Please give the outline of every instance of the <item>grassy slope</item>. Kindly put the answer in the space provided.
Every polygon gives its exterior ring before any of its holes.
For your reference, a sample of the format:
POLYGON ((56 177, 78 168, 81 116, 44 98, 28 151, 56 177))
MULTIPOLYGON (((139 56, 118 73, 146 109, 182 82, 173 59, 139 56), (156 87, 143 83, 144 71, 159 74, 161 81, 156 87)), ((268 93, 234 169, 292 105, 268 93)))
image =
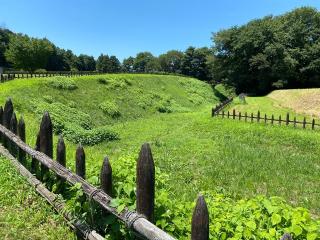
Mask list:
POLYGON ((17 172, 7 159, 0 157, 0 235, 0 239, 48 239, 74 239, 74 236, 64 222, 61 216, 57 215, 46 203, 40 196, 36 194, 33 188, 29 186, 27 182, 17 172))
POLYGON ((289 112, 291 116, 295 116, 299 119, 302 120, 305 115, 309 120, 313 118, 320 118, 320 109, 319 105, 320 99, 320 89, 291 89, 289 90, 276 90, 265 96, 261 97, 247 97, 246 100, 247 104, 243 104, 237 99, 235 99, 234 103, 229 109, 233 108, 238 111, 251 113, 252 111, 255 115, 258 110, 264 115, 266 113, 269 117, 272 113, 277 117, 281 114, 283 118, 289 112))
MULTIPOLYGON (((211 88, 195 80, 168 76, 136 75, 112 75, 111 78, 130 79, 131 84, 118 87, 97 84, 96 77, 85 77, 75 79, 79 88, 73 91, 54 90, 44 85, 46 79, 36 80, 19 80, 0 85, 0 101, 3 102, 7 96, 12 96, 20 112, 26 116, 28 141, 33 146, 39 121, 31 112, 22 111, 33 101, 40 101, 44 95, 50 95, 58 101, 68 105, 71 101, 76 103, 76 108, 88 113, 93 117, 94 125, 109 125, 120 134, 120 140, 111 142, 104 142, 98 145, 86 148, 88 172, 88 176, 98 176, 103 156, 107 155, 111 158, 112 164, 116 164, 118 157, 130 154, 137 154, 142 143, 151 142, 156 164, 162 168, 165 172, 170 174, 170 183, 168 187, 176 198, 194 199, 199 191, 203 190, 224 188, 229 193, 237 197, 250 197, 258 193, 269 195, 277 195, 285 198, 295 205, 300 205, 311 208, 316 214, 320 212, 319 196, 319 170, 320 162, 318 156, 320 152, 319 137, 320 133, 273 126, 267 126, 256 124, 239 123, 231 120, 211 119, 210 114, 210 108, 218 99, 213 96, 211 88), (159 92, 174 100, 176 110, 172 113, 158 113, 154 104, 144 109, 138 105, 156 92, 159 92), (116 101, 122 114, 121 118, 116 120, 104 115, 97 105, 107 99, 116 101), (208 98, 199 97, 199 92, 208 98)), ((73 169, 75 144, 68 143, 68 165, 73 169)), ((264 102, 263 107, 268 107, 264 102)))

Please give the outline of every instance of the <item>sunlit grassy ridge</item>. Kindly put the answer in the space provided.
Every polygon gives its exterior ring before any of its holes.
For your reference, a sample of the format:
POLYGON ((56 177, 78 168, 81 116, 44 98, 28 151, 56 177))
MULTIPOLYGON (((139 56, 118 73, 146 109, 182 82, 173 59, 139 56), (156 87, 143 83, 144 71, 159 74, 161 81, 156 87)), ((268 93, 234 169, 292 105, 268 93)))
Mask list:
MULTIPOLYGON (((113 166, 122 166, 123 157, 136 158, 143 142, 150 142, 156 166, 169 176, 165 187, 171 198, 181 202, 185 200, 193 202, 200 191, 212 190, 229 196, 233 199, 250 198, 258 194, 282 197, 295 206, 303 206, 311 209, 313 214, 318 215, 320 211, 319 197, 320 177, 320 161, 318 157, 320 153, 320 132, 289 128, 282 126, 266 126, 262 124, 253 124, 211 117, 211 107, 218 102, 221 94, 207 84, 194 79, 172 76, 119 74, 118 75, 93 76, 63 79, 56 79, 53 86, 48 79, 16 80, 0 85, 0 101, 4 103, 7 97, 11 96, 19 113, 24 115, 27 127, 27 140, 29 144, 34 145, 42 111, 49 107, 59 120, 69 123, 62 127, 64 135, 71 129, 81 133, 85 131, 92 131, 95 136, 97 129, 105 128, 109 131, 117 134, 118 139, 105 139, 85 147, 87 159, 87 179, 95 184, 100 171, 103 157, 108 155, 113 166)), ((74 156, 76 145, 67 140, 67 166, 74 170, 74 156)), ((252 107, 253 112, 258 106, 274 113, 287 113, 284 109, 275 109, 263 98, 261 102, 252 107)), ((248 104, 243 107, 251 107, 250 101, 254 98, 248 98, 248 104)), ((113 171, 114 176, 121 175, 118 171, 113 171)), ((55 134, 55 144, 58 139, 55 134)))
POLYGON ((320 89, 291 89, 287 90, 276 90, 272 92, 265 96, 257 97, 246 97, 246 103, 244 104, 236 98, 232 105, 228 109, 230 110, 234 109, 243 113, 243 115, 246 111, 249 115, 252 111, 255 115, 259 109, 262 115, 267 114, 270 118, 272 113, 277 119, 281 115, 284 117, 288 112, 293 120, 294 115, 301 120, 305 117, 309 120, 313 118, 320 119, 320 89))

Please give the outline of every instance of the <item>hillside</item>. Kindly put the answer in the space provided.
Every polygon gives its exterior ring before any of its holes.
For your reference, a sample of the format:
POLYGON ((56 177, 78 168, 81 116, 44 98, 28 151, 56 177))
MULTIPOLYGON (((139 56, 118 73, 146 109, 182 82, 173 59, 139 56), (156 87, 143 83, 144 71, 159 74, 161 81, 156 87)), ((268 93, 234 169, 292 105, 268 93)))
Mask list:
POLYGON ((320 89, 300 89, 280 90, 274 91, 269 94, 268 97, 276 101, 280 106, 285 108, 289 108, 298 113, 315 117, 320 119, 320 89))
POLYGON ((273 91, 266 96, 256 97, 246 97, 246 103, 241 103, 237 97, 233 103, 228 109, 230 110, 234 109, 243 113, 247 112, 248 114, 252 113, 256 114, 259 110, 262 115, 266 114, 270 117, 272 113, 276 118, 281 114, 283 118, 288 112, 291 116, 291 120, 295 116, 301 121, 305 116, 309 120, 313 118, 320 119, 320 109, 319 105, 320 99, 320 89, 289 89, 287 90, 277 90, 273 91))
MULTIPOLYGON (((258 195, 282 197, 293 206, 307 207, 316 216, 320 214, 319 193, 319 171, 314 171, 320 164, 319 159, 320 147, 319 140, 320 132, 274 126, 266 126, 262 124, 253 124, 211 117, 211 107, 219 101, 220 93, 207 84, 191 78, 154 75, 121 74, 67 78, 29 79, 14 80, 0 85, 0 102, 4 103, 7 97, 11 96, 19 113, 25 117, 27 129, 27 142, 33 146, 43 110, 49 110, 55 124, 56 133, 54 143, 57 143, 57 134, 63 134, 67 139, 67 166, 74 170, 74 158, 76 143, 90 137, 85 148, 87 160, 87 179, 96 185, 104 155, 110 157, 116 184, 122 183, 123 178, 129 179, 134 187, 134 179, 130 174, 135 171, 134 165, 143 142, 150 142, 156 166, 164 177, 166 193, 171 201, 175 201, 171 208, 178 202, 193 202, 199 192, 207 191, 216 193, 207 199, 211 211, 220 213, 212 221, 231 225, 224 230, 230 236, 236 227, 232 221, 234 212, 228 216, 224 215, 225 205, 215 204, 216 198, 230 202, 230 206, 242 203, 258 195)), ((272 101, 271 98, 262 98, 258 106, 273 109, 272 105, 267 105, 262 101, 272 101)), ((179 235, 179 225, 171 229, 172 223, 164 228, 179 235)), ((277 236, 281 236, 284 226, 279 224, 276 228, 277 236)), ((186 216, 179 215, 180 219, 191 218, 191 213, 187 210, 186 216)), ((270 225, 261 225, 261 229, 268 229, 270 225)), ((163 196, 156 196, 161 203, 163 196)), ((248 98, 248 107, 253 98, 248 98)), ((228 208, 231 212, 240 210, 228 208)), ((249 215, 243 217, 244 223, 249 215)))

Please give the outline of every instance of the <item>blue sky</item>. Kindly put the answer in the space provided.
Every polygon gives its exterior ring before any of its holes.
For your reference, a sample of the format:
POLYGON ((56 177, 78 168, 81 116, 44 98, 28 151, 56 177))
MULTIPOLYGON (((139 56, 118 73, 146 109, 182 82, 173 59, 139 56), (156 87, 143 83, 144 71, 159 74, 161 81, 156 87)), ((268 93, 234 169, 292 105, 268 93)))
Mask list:
POLYGON ((15 32, 22 32, 34 37, 46 37, 60 47, 71 50, 77 54, 84 53, 97 57, 100 53, 115 55, 121 60, 126 57, 132 56, 141 51, 151 51, 155 56, 172 49, 183 50, 192 45, 198 47, 211 46, 211 33, 235 25, 241 25, 252 19, 262 17, 266 15, 278 15, 301 6, 311 6, 320 9, 320 0, 198 0, 126 0, 49 0, 0 0, 0 26, 8 28, 15 32))

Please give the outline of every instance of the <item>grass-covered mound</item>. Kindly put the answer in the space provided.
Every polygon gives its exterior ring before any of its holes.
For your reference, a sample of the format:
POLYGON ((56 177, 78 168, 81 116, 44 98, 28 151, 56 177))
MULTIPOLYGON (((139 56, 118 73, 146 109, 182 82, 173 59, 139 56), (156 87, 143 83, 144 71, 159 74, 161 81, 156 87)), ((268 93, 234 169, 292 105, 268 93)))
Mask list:
POLYGON ((48 239, 74 239, 74 235, 70 232, 69 228, 62 217, 56 214, 46 202, 43 198, 38 195, 35 191, 19 174, 10 163, 8 159, 0 157, 0 223, 0 239, 43 239, 44 235, 48 239))

